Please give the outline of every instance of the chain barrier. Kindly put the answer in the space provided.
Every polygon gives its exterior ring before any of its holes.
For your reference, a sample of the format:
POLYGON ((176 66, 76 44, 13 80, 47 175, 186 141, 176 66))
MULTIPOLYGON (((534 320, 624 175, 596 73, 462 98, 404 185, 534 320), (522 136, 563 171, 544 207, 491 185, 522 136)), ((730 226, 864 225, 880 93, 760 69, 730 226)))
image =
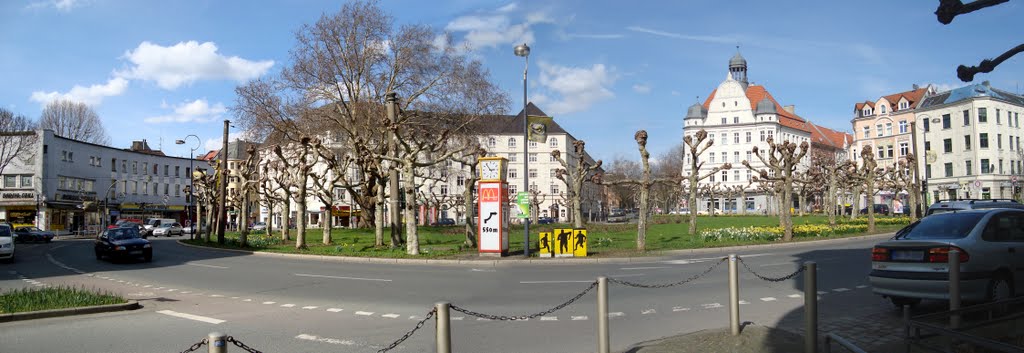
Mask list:
POLYGON ((261 352, 255 349, 248 346, 240 341, 237 340, 232 337, 234 336, 227 336, 225 340, 230 343, 234 344, 236 346, 250 353, 261 353, 261 352))
POLYGON ((548 315, 562 309, 578 300, 598 286, 598 282, 594 281, 586 289, 567 301, 548 310, 529 315, 514 316, 496 315, 482 313, 471 311, 453 304, 450 305, 451 310, 463 313, 471 316, 493 320, 502 321, 509 321, 526 320, 548 315))
POLYGON ((205 338, 200 341, 194 344, 187 349, 181 352, 182 353, 188 353, 193 352, 205 345, 207 344, 207 339, 205 338))
POLYGON ((408 332, 400 338, 389 345, 388 346, 377 351, 377 353, 384 353, 389 351, 395 348, 410 337, 422 327, 429 320, 436 314, 437 310, 438 309, 434 308, 427 313, 426 317, 418 322, 413 329, 408 332))
POLYGON ((680 281, 671 283, 659 284, 644 284, 626 281, 613 278, 608 278, 609 282, 615 283, 631 287, 642 288, 667 288, 682 285, 702 277, 706 275, 712 271, 727 260, 727 258, 722 258, 707 269, 701 273, 680 281))
POLYGON ((799 275, 805 271, 806 267, 801 265, 796 271, 785 276, 779 277, 769 277, 759 274, 749 267, 741 257, 737 257, 738 261, 742 264, 744 268, 758 278, 765 281, 772 282, 781 282, 786 281, 795 277, 799 275))

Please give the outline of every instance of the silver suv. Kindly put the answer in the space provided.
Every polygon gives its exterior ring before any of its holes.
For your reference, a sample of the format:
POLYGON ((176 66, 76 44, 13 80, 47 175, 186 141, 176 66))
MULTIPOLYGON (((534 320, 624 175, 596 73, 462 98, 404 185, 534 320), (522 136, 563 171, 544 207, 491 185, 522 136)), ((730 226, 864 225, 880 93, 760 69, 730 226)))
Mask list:
POLYGON ((1006 299, 1015 295, 1015 289, 1024 286, 1024 210, 1014 209, 987 209, 983 210, 966 210, 932 214, 898 231, 892 239, 878 244, 872 250, 872 270, 869 277, 874 293, 887 297, 897 306, 917 304, 922 299, 948 300, 948 257, 951 250, 960 251, 961 273, 961 298, 966 301, 982 301, 1006 299))

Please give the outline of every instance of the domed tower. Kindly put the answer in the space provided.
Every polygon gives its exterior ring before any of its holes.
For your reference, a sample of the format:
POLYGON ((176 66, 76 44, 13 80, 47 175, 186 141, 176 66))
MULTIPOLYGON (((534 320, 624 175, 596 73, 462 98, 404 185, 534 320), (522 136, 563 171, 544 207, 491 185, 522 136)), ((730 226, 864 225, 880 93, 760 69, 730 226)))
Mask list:
POLYGON ((729 71, 733 79, 740 82, 745 90, 748 86, 747 71, 747 62, 742 56, 739 52, 737 47, 737 53, 730 59, 729 64, 729 71))
POLYGON ((768 120, 773 120, 777 113, 776 107, 774 102, 767 98, 765 98, 757 103, 754 113, 755 119, 760 120, 761 117, 768 118, 768 120))
MULTIPOLYGON (((697 102, 690 106, 686 115, 685 120, 690 120, 695 119, 702 120, 706 118, 708 114, 708 111, 701 103, 697 102)), ((685 124, 688 125, 693 125, 691 124, 685 124)))

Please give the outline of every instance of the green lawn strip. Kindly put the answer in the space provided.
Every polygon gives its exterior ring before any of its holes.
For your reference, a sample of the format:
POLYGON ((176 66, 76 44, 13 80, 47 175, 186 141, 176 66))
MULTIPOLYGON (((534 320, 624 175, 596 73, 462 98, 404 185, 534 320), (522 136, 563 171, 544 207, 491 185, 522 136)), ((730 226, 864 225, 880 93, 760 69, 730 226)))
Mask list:
MULTIPOLYGON (((308 249, 302 250, 295 248, 295 230, 290 231, 291 240, 282 242, 279 229, 269 238, 264 233, 256 234, 250 233, 249 242, 259 246, 239 247, 237 232, 226 232, 226 243, 222 245, 195 240, 185 240, 186 243, 222 248, 269 252, 337 256, 399 258, 428 258, 439 259, 468 258, 476 255, 476 249, 464 247, 464 226, 422 226, 417 228, 420 241, 421 256, 407 255, 404 246, 395 249, 374 247, 374 229, 332 229, 332 244, 322 245, 322 229, 307 229, 306 242, 308 249)), ((691 249, 777 243, 769 240, 743 240, 725 239, 717 241, 705 241, 698 236, 690 235, 688 229, 688 216, 676 215, 659 215, 651 219, 647 233, 647 252, 641 253, 636 250, 636 224, 587 224, 590 256, 614 257, 625 256, 651 256, 670 250, 691 249)), ((778 227, 778 217, 756 215, 752 216, 702 216, 698 218, 698 233, 707 229, 760 227, 778 227)), ((877 217, 875 234, 896 231, 907 223, 905 219, 877 217)), ((549 232, 557 228, 571 228, 566 224, 532 225, 530 229, 531 253, 535 252, 537 237, 540 232, 549 232)), ((509 240, 511 252, 521 254, 523 246, 523 227, 513 225, 510 230, 509 240)), ((793 225, 827 225, 827 217, 819 215, 793 216, 793 225)), ((812 237, 795 236, 793 241, 803 241, 868 235, 862 231, 842 234, 831 234, 812 237)), ((840 219, 838 224, 866 224, 866 217, 860 217, 856 220, 840 219)), ((389 244, 390 229, 384 229, 385 244, 389 244)))
POLYGON ((60 286, 56 287, 15 289, 0 293, 0 313, 13 313, 57 309, 71 308, 126 303, 125 299, 117 295, 106 292, 100 292, 78 288, 60 286))

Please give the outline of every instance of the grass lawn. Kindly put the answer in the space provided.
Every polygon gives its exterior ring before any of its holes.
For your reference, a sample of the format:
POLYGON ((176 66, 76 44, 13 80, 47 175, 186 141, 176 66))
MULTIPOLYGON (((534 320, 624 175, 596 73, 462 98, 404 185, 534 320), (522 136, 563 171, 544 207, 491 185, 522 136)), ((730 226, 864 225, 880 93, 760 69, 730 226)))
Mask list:
POLYGON ((0 294, 0 313, 13 313, 89 306, 127 303, 125 299, 119 296, 107 293, 100 293, 83 289, 68 287, 49 287, 45 288, 27 288, 10 290, 0 294))
MULTIPOLYGON (((421 256, 408 256, 404 249, 374 248, 374 229, 333 229, 332 234, 332 245, 322 245, 322 229, 307 230, 306 241, 308 249, 300 250, 294 248, 295 229, 291 231, 292 241, 281 242, 279 229, 272 238, 250 235, 250 244, 256 245, 243 249, 261 251, 326 255, 401 258, 462 258, 476 256, 476 249, 464 247, 464 226, 422 226, 417 228, 420 239, 421 256)), ((636 224, 587 224, 590 255, 603 257, 657 254, 664 250, 688 249, 771 243, 769 240, 740 241, 736 240, 706 241, 695 235, 688 234, 688 216, 657 216, 649 226, 647 233, 647 253, 636 252, 636 224)), ((698 221, 698 230, 734 227, 778 227, 778 218, 771 216, 699 216, 698 221)), ((523 243, 523 227, 513 225, 510 230, 510 253, 522 255, 523 243)), ((548 232, 556 228, 569 228, 567 224, 530 225, 531 253, 536 252, 538 232, 548 232)), ((238 233, 229 232, 225 235, 228 241, 223 245, 195 240, 184 240, 190 244, 239 249, 237 242, 238 233)), ((810 224, 818 225, 827 224, 827 216, 793 216, 793 225, 810 224)), ((877 224, 875 234, 896 231, 906 224, 877 224)), ((865 232, 809 238, 795 237, 794 241, 865 235, 865 232)), ((385 244, 389 243, 389 229, 385 229, 385 244)))

